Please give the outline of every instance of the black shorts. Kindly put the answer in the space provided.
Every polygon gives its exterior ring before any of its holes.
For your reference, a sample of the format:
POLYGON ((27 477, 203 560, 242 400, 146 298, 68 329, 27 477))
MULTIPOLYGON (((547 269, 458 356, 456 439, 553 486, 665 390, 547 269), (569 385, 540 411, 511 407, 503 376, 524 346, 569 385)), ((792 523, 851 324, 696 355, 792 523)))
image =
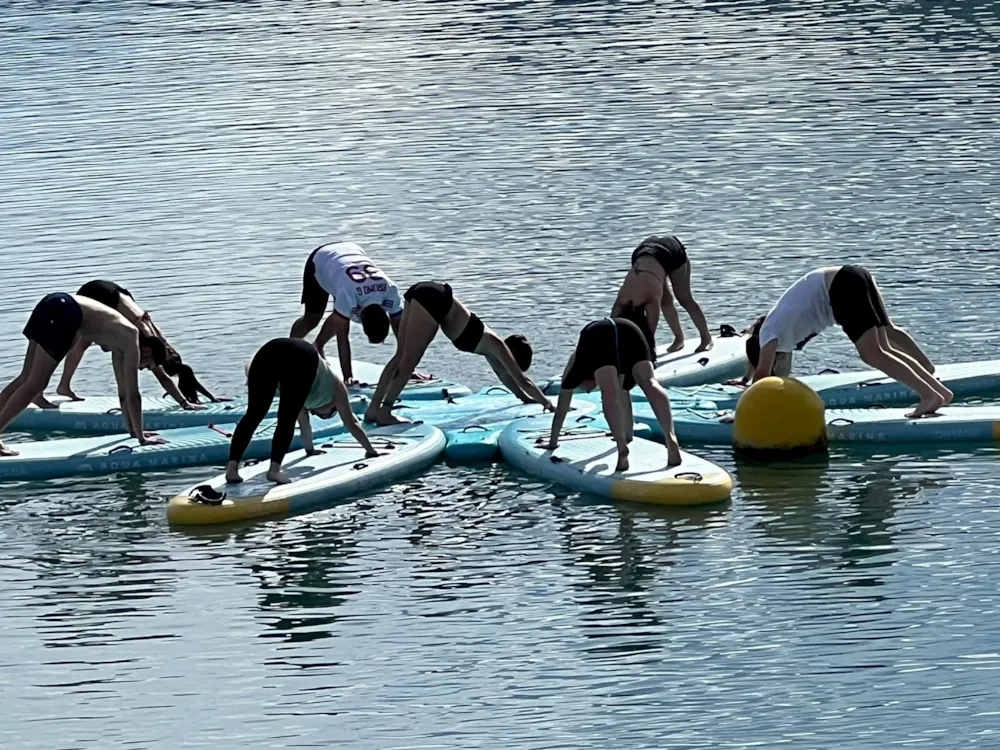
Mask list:
POLYGON ((300 302, 305 305, 306 313, 322 316, 326 309, 330 295, 319 283, 316 277, 316 269, 314 259, 317 252, 325 246, 320 246, 311 253, 305 266, 303 278, 303 289, 300 302))
POLYGON ((35 343, 45 351, 57 362, 63 360, 74 345, 83 317, 81 306, 71 295, 64 293, 54 293, 46 296, 35 306, 23 331, 24 336, 35 343))
POLYGON ((78 295, 87 297, 112 309, 117 309, 122 294, 132 299, 132 296, 128 290, 113 282, 102 280, 93 280, 83 285, 77 292, 78 295))
POLYGON ((668 276, 682 267, 689 261, 685 246, 675 236, 651 236, 642 241, 633 252, 631 262, 633 266, 642 255, 649 255, 655 258, 668 276))
POLYGON ((563 379, 561 388, 574 391, 586 380, 592 379, 597 369, 606 366, 613 366, 624 379, 623 388, 628 391, 636 385, 632 369, 641 361, 652 361, 652 356, 643 334, 634 322, 619 317, 602 319, 590 323, 581 331, 572 368, 563 379))
POLYGON ((404 294, 404 300, 408 302, 413 301, 418 302, 441 327, 454 302, 453 292, 450 285, 431 281, 415 283, 404 294))
POLYGON ((841 326, 852 342, 856 343, 871 328, 889 325, 889 316, 871 274, 863 267, 844 265, 834 277, 829 290, 830 303, 835 322, 841 326))

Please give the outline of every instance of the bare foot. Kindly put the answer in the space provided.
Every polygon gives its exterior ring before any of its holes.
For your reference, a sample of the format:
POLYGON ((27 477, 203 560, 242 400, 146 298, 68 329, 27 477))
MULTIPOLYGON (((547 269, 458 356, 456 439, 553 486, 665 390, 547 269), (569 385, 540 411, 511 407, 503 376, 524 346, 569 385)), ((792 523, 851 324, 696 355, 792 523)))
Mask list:
POLYGON ((291 480, 283 473, 279 471, 269 471, 266 475, 266 479, 279 485, 291 483, 291 480))
POLYGON ((946 387, 942 385, 941 390, 938 392, 944 397, 944 401, 943 405, 947 405, 951 403, 954 398, 954 394, 951 390, 946 387))
POLYGON ((367 412, 364 420, 373 422, 379 426, 385 426, 401 424, 408 424, 409 421, 396 416, 387 409, 382 409, 372 413, 369 421, 369 415, 367 412))
POLYGON ((676 441, 671 441, 667 443, 668 459, 668 467, 672 467, 680 465, 682 462, 682 458, 679 446, 676 441))
POLYGON ((676 339, 667 349, 667 353, 671 353, 679 351, 683 348, 684 344, 684 339, 676 339))
POLYGON ((227 471, 225 477, 227 483, 232 484, 237 484, 243 482, 242 478, 237 471, 231 472, 227 471))
POLYGON ((57 395, 63 396, 73 401, 83 401, 84 399, 76 394, 71 388, 60 385, 56 391, 57 395))
POLYGON ((2 442, 0 442, 0 456, 15 456, 19 455, 19 452, 13 449, 8 447, 2 442))
POLYGON ((39 394, 39 396, 34 399, 32 403, 43 409, 58 409, 58 406, 47 399, 43 394, 39 394))
POLYGON ((629 451, 627 447, 619 448, 618 461, 616 468, 616 472, 621 472, 629 470, 629 460, 628 462, 629 451))
POLYGON ((697 348, 695 349, 695 353, 707 351, 712 349, 714 345, 714 340, 711 337, 707 338, 702 338, 701 342, 697 348))
POLYGON ((906 418, 917 418, 931 414, 943 406, 945 402, 943 397, 935 393, 929 398, 922 399, 911 413, 905 414, 906 418))

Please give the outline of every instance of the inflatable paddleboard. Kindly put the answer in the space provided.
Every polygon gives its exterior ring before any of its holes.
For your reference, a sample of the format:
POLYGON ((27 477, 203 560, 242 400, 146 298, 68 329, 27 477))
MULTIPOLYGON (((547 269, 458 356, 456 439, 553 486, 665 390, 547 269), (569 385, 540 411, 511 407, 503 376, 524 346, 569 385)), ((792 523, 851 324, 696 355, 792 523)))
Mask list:
MULTIPOLYGON (((854 408, 878 404, 884 406, 903 406, 916 403, 917 397, 912 390, 877 371, 869 370, 839 373, 793 376, 817 391, 828 407, 854 408)), ((1000 359, 937 366, 936 374, 959 400, 1000 394, 1000 359)), ((669 388, 669 394, 673 404, 697 407, 702 404, 707 408, 733 408, 744 390, 744 387, 722 384, 705 384, 697 387, 669 388)), ((633 400, 645 400, 645 396, 639 387, 632 390, 633 400)))
POLYGON ((591 427, 570 428, 563 431, 556 451, 545 450, 541 445, 548 442, 551 416, 514 421, 501 433, 500 444, 504 458, 512 465, 528 474, 567 486, 575 490, 601 495, 614 499, 666 505, 697 505, 723 501, 731 495, 732 481, 728 473, 712 463, 691 454, 682 452, 682 463, 675 467, 667 467, 667 452, 664 446, 636 436, 630 445, 630 469, 616 473, 617 449, 609 432, 591 427))
MULTIPOLYGON (((464 397, 471 394, 471 390, 463 385, 431 375, 415 375, 407 384, 401 394, 401 398, 413 401, 433 400, 464 397)), ((352 396, 363 396, 369 399, 373 394, 384 369, 383 365, 353 360, 352 365, 354 379, 360 382, 356 385, 352 386, 348 389, 352 396)), ((335 373, 342 374, 337 355, 327 356, 327 361, 335 373)))
POLYGON ((187 489, 170 500, 167 507, 168 522, 179 525, 201 525, 225 523, 269 516, 286 515, 308 512, 360 493, 389 484, 419 471, 433 463, 445 448, 445 436, 438 428, 428 425, 397 425, 366 430, 379 456, 366 459, 364 449, 346 432, 316 445, 325 453, 308 457, 303 450, 287 454, 282 469, 293 482, 278 486, 265 479, 270 463, 266 461, 241 468, 242 484, 227 484, 223 474, 187 489))
MULTIPOLYGON (((436 426, 444 432, 447 440, 445 456, 456 461, 487 461, 495 459, 499 454, 499 436, 508 423, 520 418, 544 414, 541 405, 523 403, 505 388, 497 386, 483 388, 477 393, 460 399, 403 403, 392 411, 403 418, 413 421, 419 421, 436 426)), ((590 401, 574 399, 567 421, 594 411, 598 406, 590 401)))
MULTIPOLYGON (((118 397, 88 397, 80 401, 72 401, 62 396, 55 396, 49 400, 58 405, 56 409, 44 409, 31 405, 12 423, 11 429, 34 431, 58 431, 97 434, 110 434, 127 431, 121 411, 118 397)), ((246 409, 246 399, 242 398, 229 402, 207 403, 204 410, 184 410, 171 398, 142 397, 143 423, 145 430, 157 431, 240 421, 246 409)), ((467 387, 448 381, 435 378, 428 380, 412 380, 403 390, 402 397, 408 400, 423 401, 468 395, 471 391, 467 387)), ((355 378, 363 382, 348 389, 352 399, 371 396, 383 369, 380 365, 355 360, 353 364, 355 378)), ((268 416, 275 417, 278 401, 276 397, 268 416)), ((340 372, 339 364, 328 358, 334 370, 340 372)))
MULTIPOLYGON (((7 443, 8 447, 20 451, 18 456, 0 456, 0 480, 24 480, 76 476, 91 476, 111 473, 173 468, 224 463, 228 456, 234 423, 212 426, 199 426, 158 432, 168 443, 155 445, 139 445, 136 439, 124 434, 96 437, 61 439, 33 442, 7 443)), ((276 419, 264 420, 253 436, 245 454, 245 459, 260 459, 269 456, 276 419)), ((339 417, 323 421, 313 416, 312 421, 314 442, 341 433, 344 429, 339 417)), ((296 429, 291 449, 301 448, 301 439, 296 429)))
MULTIPOLYGON (((828 409, 825 414, 829 442, 908 443, 934 445, 957 442, 988 443, 1000 441, 1000 406, 950 405, 939 410, 938 415, 912 419, 904 417, 913 407, 894 408, 828 409)), ((675 434, 681 443, 690 442, 704 444, 732 444, 733 423, 726 421, 733 416, 733 410, 675 409, 673 413, 675 434)), ((634 403, 633 413, 635 421, 648 425, 656 437, 662 439, 662 431, 649 405, 645 403, 634 403)))
MULTIPOLYGON (((712 349, 705 352, 694 352, 701 340, 688 338, 680 351, 667 353, 668 345, 658 346, 654 370, 655 379, 664 386, 677 387, 717 383, 730 379, 742 377, 748 368, 745 350, 747 336, 735 332, 730 326, 724 326, 714 336, 712 349)), ((561 374, 538 384, 545 395, 558 395, 561 383, 561 374)))

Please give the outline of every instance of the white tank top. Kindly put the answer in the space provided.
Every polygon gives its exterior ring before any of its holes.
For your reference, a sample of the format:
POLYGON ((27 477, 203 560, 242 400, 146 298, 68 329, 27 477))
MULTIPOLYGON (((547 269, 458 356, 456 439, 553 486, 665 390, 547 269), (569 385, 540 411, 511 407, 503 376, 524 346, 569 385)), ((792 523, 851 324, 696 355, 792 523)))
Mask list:
POLYGON ((797 347, 835 323, 830 303, 827 282, 827 273, 837 269, 828 267, 816 269, 804 275, 787 289, 767 315, 760 331, 760 348, 777 339, 777 352, 792 353, 797 347))
POLYGON ((334 298, 334 310, 344 317, 360 323, 360 311, 371 304, 380 305, 388 315, 393 316, 402 312, 402 305, 397 287, 388 276, 377 267, 358 244, 351 242, 342 242, 323 246, 316 251, 313 257, 317 280, 322 288, 334 298))

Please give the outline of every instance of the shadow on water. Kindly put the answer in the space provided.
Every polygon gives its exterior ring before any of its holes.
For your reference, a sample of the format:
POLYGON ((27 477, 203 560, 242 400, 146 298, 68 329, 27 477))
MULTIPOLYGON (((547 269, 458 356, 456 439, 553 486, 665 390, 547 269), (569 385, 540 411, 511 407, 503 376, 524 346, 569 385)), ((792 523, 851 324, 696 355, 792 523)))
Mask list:
POLYGON ((765 462, 736 457, 733 474, 743 494, 742 503, 752 515, 754 528, 776 545, 774 551, 792 552, 798 564, 814 569, 837 572, 835 576, 817 578, 824 585, 870 587, 881 586, 898 550, 896 514, 903 505, 919 497, 923 492, 944 487, 954 476, 946 464, 905 456, 873 456, 869 453, 836 451, 831 455, 816 456, 795 461, 765 462))
MULTIPOLYGON (((149 543, 160 525, 163 509, 152 475, 118 474, 93 478, 12 484, 5 487, 0 506, 6 517, 4 538, 10 545, 22 548, 23 573, 31 577, 32 585, 24 591, 20 604, 36 609, 39 636, 47 647, 111 644, 121 638, 120 627, 124 621, 136 617, 148 617, 165 606, 176 589, 179 576, 174 558, 159 545, 149 543)), ((176 637, 152 630, 148 638, 156 639, 176 637)))
POLYGON ((585 650, 593 656, 613 658, 656 651, 664 647, 672 638, 669 618, 664 616, 682 599, 679 594, 665 594, 660 586, 670 575, 682 547, 689 546, 708 529, 727 523, 729 503, 699 508, 671 508, 633 503, 618 503, 595 497, 567 492, 558 487, 552 487, 552 504, 572 587, 580 594, 573 599, 581 611, 579 618, 581 633, 595 643, 585 650))

